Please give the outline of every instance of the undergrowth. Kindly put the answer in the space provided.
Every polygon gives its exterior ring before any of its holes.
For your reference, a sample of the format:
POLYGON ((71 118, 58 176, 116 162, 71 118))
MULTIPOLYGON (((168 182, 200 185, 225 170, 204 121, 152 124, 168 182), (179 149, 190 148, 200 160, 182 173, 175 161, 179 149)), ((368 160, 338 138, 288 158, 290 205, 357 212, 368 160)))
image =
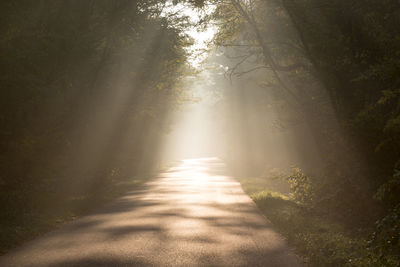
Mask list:
POLYGON ((55 228, 63 223, 67 222, 87 213, 92 210, 120 196, 130 190, 133 190, 144 184, 149 178, 135 178, 130 180, 114 182, 99 190, 89 193, 80 194, 65 196, 59 196, 56 194, 43 194, 39 197, 44 201, 35 208, 21 214, 17 209, 14 213, 15 217, 11 212, 1 214, 0 219, 0 255, 28 240, 30 240, 55 228))
POLYGON ((271 183, 268 178, 243 178, 239 179, 245 192, 250 195, 261 211, 273 224, 277 231, 281 233, 286 238, 288 242, 304 260, 308 266, 317 266, 315 267, 327 266, 399 266, 396 257, 384 256, 380 255, 370 247, 370 236, 364 232, 358 232, 353 229, 347 229, 345 225, 334 219, 326 213, 319 211, 312 207, 302 204, 295 200, 294 194, 282 193, 268 190, 268 185, 271 183))

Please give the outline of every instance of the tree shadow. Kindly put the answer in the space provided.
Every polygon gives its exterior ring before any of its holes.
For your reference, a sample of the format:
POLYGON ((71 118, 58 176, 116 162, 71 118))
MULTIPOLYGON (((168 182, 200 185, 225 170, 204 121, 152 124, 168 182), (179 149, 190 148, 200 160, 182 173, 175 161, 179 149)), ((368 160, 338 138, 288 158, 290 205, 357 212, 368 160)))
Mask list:
MULTIPOLYGON (((216 175, 222 166, 216 166, 202 171, 207 181, 197 192, 196 185, 191 184, 189 179, 180 173, 176 174, 177 179, 160 178, 139 189, 130 192, 121 198, 99 209, 93 211, 88 215, 37 241, 15 253, 15 257, 38 257, 37 254, 29 254, 29 250, 46 251, 40 258, 39 265, 54 266, 148 266, 165 261, 165 265, 242 266, 300 266, 298 265, 274 265, 290 254, 286 244, 276 236, 271 228, 271 224, 260 215, 256 206, 241 190, 240 184, 232 182, 232 178, 216 175), (74 257, 46 260, 46 255, 62 254, 67 252, 74 257), (170 255, 176 255, 182 262, 174 261, 170 255), (103 253, 111 257, 98 257, 99 253, 103 253), (140 254, 145 254, 146 258, 135 258, 140 254), (269 242, 277 243, 265 246, 269 242), (183 178, 186 183, 181 183, 183 178), (121 254, 121 258, 115 256, 121 254)), ((296 262, 291 255, 291 263, 296 262)))
POLYGON ((92 258, 70 259, 60 262, 55 262, 57 263, 47 265, 47 266, 52 267, 69 267, 73 266, 86 267, 111 267, 134 266, 152 266, 152 265, 143 260, 139 259, 131 259, 127 260, 115 258, 104 258, 101 257, 96 259, 92 258))

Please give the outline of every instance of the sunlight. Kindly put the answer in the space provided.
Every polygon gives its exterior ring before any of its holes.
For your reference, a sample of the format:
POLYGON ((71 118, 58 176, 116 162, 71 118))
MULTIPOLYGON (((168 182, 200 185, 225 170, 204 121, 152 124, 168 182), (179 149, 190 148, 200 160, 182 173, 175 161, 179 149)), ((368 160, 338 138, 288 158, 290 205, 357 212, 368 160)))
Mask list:
POLYGON ((186 26, 183 32, 193 39, 193 44, 187 48, 188 56, 187 62, 193 68, 200 71, 200 74, 193 79, 187 78, 186 93, 191 96, 192 100, 185 103, 176 111, 171 115, 172 125, 171 130, 168 134, 163 142, 163 162, 167 162, 189 158, 207 157, 220 155, 220 143, 216 136, 217 125, 213 116, 215 116, 213 109, 216 99, 212 94, 213 91, 212 76, 202 65, 209 55, 209 43, 212 39, 217 31, 217 27, 211 24, 206 27, 199 25, 204 19, 214 11, 214 7, 209 6, 202 9, 194 9, 191 5, 182 3, 175 4, 168 2, 163 10, 162 15, 166 17, 171 17, 186 18, 191 26, 186 26))
POLYGON ((400 266, 400 37, 400 0, 375 0, 361 1, 333 0, 326 4, 319 0, 238 0, 64 1, 42 0, 38 1, 0 1, 1 22, 0 53, 0 266, 176 266, 372 266, 400 266), (285 239, 302 255, 289 257, 291 250, 285 243, 285 239), (36 237, 38 240, 13 251, 14 247, 36 237), (60 225, 77 217, 77 223, 60 225), (61 230, 40 236, 59 226, 61 230))
POLYGON ((208 15, 214 11, 215 7, 211 6, 208 6, 201 10, 200 9, 196 10, 191 6, 187 4, 179 3, 174 5, 174 4, 170 2, 166 4, 166 5, 162 13, 163 16, 170 16, 172 13, 179 17, 187 17, 192 26, 185 28, 184 32, 193 39, 193 44, 187 50, 189 56, 188 61, 192 67, 196 68, 200 68, 201 63, 206 59, 208 55, 209 43, 212 39, 217 31, 217 27, 211 24, 204 28, 200 28, 197 24, 208 15))
POLYGON ((166 177, 171 177, 178 178, 182 180, 184 185, 191 187, 194 189, 205 185, 211 181, 209 180, 215 180, 217 176, 210 175, 210 169, 213 165, 217 165, 219 167, 224 167, 220 160, 216 157, 201 157, 197 158, 189 158, 181 160, 179 165, 175 167, 169 169, 170 173, 165 174, 166 177))
POLYGON ((198 78, 197 83, 192 83, 186 90, 192 94, 197 101, 185 103, 171 115, 171 119, 172 123, 171 130, 166 136, 163 142, 163 161, 166 162, 191 158, 218 157, 222 156, 223 141, 220 137, 219 129, 220 129, 218 120, 216 120, 215 106, 218 99, 213 93, 213 85, 208 83, 198 78))

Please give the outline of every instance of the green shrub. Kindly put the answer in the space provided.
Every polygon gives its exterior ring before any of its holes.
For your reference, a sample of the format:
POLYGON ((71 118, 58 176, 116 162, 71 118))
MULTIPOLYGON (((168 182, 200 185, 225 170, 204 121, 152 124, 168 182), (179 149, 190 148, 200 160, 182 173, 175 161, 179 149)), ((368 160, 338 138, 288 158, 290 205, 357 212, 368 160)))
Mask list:
POLYGON ((400 204, 399 204, 394 208, 384 217, 376 222, 376 230, 373 234, 371 239, 369 242, 371 247, 378 256, 381 262, 388 266, 396 266, 395 263, 400 263, 400 204))
POLYGON ((314 187, 310 178, 310 177, 305 174, 304 173, 301 169, 296 167, 297 168, 293 168, 293 171, 287 178, 290 185, 291 197, 292 195, 293 199, 300 203, 305 204, 311 204, 314 198, 314 187))

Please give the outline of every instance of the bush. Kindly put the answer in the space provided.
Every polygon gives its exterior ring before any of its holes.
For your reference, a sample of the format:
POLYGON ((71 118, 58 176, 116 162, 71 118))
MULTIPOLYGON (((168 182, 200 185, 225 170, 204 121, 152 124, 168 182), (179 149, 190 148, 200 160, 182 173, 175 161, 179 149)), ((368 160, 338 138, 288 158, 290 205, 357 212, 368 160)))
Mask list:
POLYGON ((293 171, 287 178, 290 185, 291 196, 292 196, 294 200, 300 203, 305 204, 311 204, 314 198, 314 187, 310 178, 310 177, 303 173, 303 171, 299 168, 293 168, 293 171))
POLYGON ((400 204, 399 204, 394 208, 384 217, 376 222, 376 230, 373 234, 371 239, 369 242, 376 255, 378 255, 379 260, 386 266, 396 266, 396 263, 400 263, 400 204))

